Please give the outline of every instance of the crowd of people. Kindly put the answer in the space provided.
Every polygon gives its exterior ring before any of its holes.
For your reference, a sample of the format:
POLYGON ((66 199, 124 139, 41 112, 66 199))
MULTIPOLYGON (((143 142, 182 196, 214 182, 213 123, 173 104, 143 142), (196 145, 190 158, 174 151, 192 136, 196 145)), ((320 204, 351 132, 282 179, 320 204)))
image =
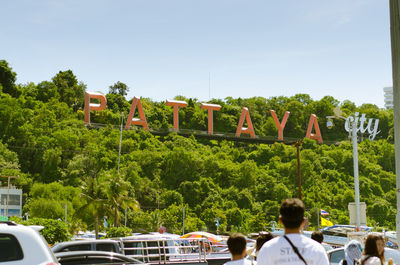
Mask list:
MULTIPOLYGON (((301 232, 305 222, 304 214, 305 208, 301 200, 295 198, 285 200, 281 203, 279 221, 284 227, 284 236, 278 237, 274 237, 269 233, 260 233, 253 250, 247 251, 246 246, 247 240, 242 234, 238 233, 232 234, 227 241, 228 247, 233 259, 223 265, 269 265, 280 264, 284 265, 288 264, 325 265, 329 264, 328 256, 322 244, 323 238, 323 234, 317 231, 313 233, 311 238, 304 236, 301 232)), ((353 240, 347 243, 344 249, 345 257, 341 262, 342 265, 353 265, 357 264, 366 265, 383 265, 385 261, 384 256, 384 250, 385 244, 382 236, 373 233, 368 235, 364 248, 359 241, 353 240)), ((387 264, 391 265, 394 262, 390 259, 387 264)))

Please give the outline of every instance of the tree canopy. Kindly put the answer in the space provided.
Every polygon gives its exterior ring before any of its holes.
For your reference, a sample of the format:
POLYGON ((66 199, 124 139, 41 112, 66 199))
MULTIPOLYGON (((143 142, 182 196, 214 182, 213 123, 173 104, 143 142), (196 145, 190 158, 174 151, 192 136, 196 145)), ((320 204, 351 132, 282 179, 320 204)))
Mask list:
MULTIPOLYGON (((134 126, 122 132, 121 153, 119 160, 120 114, 129 112, 133 100, 125 98, 128 90, 118 82, 110 87, 110 92, 107 96, 109 103, 104 111, 91 112, 91 121, 102 126, 90 127, 84 125, 84 92, 87 86, 70 70, 60 71, 51 79, 37 83, 15 84, 16 76, 6 61, 0 61, 0 82, 2 89, 0 97, 0 169, 3 175, 8 173, 21 176, 14 183, 24 191, 24 212, 35 218, 64 219, 64 207, 67 204, 70 229, 104 229, 105 215, 109 226, 118 227, 126 217, 128 227, 136 232, 155 231, 163 224, 169 232, 181 233, 184 222, 185 231, 204 229, 216 232, 215 219, 219 218, 219 232, 254 232, 263 230, 278 219, 279 204, 283 198, 298 196, 296 148, 279 142, 273 144, 209 139, 192 135, 183 136, 173 132, 173 108, 147 98, 140 98, 151 131, 168 133, 157 135, 134 126)), ((352 146, 342 120, 335 120, 335 125, 330 131, 326 127, 326 116, 334 115, 333 110, 339 106, 346 117, 356 112, 365 113, 368 118, 378 118, 380 132, 374 141, 370 141, 367 135, 360 135, 359 152, 360 186, 361 200, 367 203, 368 225, 394 228, 396 207, 395 174, 393 135, 393 111, 381 109, 371 104, 356 105, 349 101, 340 102, 329 95, 317 101, 305 93, 292 96, 212 99, 208 103, 221 104, 221 111, 214 111, 214 131, 234 134, 243 106, 248 108, 257 135, 276 137, 278 132, 269 110, 274 110, 281 121, 286 110, 291 112, 284 131, 285 137, 297 140, 305 138, 310 114, 316 114, 325 144, 319 144, 314 140, 304 139, 300 152, 303 198, 311 227, 317 225, 316 213, 319 208, 329 211, 332 223, 349 223, 347 204, 354 201, 354 190, 352 146)), ((180 130, 207 131, 208 116, 197 99, 179 96, 175 98, 186 101, 188 106, 179 110, 180 130)))

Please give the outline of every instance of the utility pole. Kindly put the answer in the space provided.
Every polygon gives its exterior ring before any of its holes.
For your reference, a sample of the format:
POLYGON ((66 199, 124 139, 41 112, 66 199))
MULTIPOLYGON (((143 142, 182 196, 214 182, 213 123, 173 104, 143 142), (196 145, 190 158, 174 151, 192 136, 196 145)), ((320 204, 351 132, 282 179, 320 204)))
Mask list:
POLYGON ((119 148, 118 158, 117 169, 118 175, 119 173, 120 157, 121 153, 121 145, 122 139, 123 123, 123 118, 124 114, 122 112, 121 117, 121 124, 120 133, 119 148))
POLYGON ((125 228, 127 225, 127 208, 125 208, 125 228))
POLYGON ((67 205, 65 202, 65 223, 67 223, 67 205))
POLYGON ((8 189, 7 193, 6 206, 5 216, 8 218, 9 217, 8 214, 9 199, 10 183, 10 179, 13 178, 17 178, 20 176, 0 176, 1 177, 9 178, 8 179, 8 189))
POLYGON ((400 134, 400 12, 399 8, 400 8, 399 0, 390 0, 390 23, 391 41, 392 63, 393 92, 394 118, 394 129, 395 151, 395 160, 396 182, 397 211, 396 216, 396 228, 397 240, 400 241, 400 138, 399 140, 400 134))
POLYGON ((298 185, 298 195, 300 200, 302 200, 301 182, 301 176, 300 159, 300 146, 302 145, 302 141, 300 140, 293 145, 296 147, 297 153, 297 167, 298 185))

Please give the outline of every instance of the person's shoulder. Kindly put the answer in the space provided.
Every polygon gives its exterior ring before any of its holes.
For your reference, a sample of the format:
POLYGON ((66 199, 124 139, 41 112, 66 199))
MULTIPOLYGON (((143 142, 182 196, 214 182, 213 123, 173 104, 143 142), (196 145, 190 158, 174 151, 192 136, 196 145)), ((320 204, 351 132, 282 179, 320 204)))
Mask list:
POLYGON ((242 262, 239 262, 243 260, 231 260, 227 262, 222 265, 237 265, 241 263, 242 262))
POLYGON ((243 264, 246 265, 255 265, 258 263, 255 261, 253 261, 249 259, 245 258, 243 264))
POLYGON ((367 258, 364 264, 367 265, 379 265, 381 264, 381 260, 378 257, 372 256, 368 258, 367 258))
POLYGON ((233 265, 234 263, 234 261, 228 261, 223 264, 224 265, 233 265))

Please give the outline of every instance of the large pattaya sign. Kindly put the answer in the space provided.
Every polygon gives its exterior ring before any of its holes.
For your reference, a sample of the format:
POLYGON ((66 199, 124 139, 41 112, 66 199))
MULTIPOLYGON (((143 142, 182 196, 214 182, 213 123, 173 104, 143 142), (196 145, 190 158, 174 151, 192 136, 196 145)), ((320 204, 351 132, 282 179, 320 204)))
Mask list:
MULTIPOLYGON (((100 111, 105 109, 107 102, 105 95, 101 93, 87 91, 85 94, 85 123, 90 126, 90 111, 100 111), (96 99, 101 103, 92 103, 90 99, 96 99)), ((125 129, 130 129, 131 125, 142 126, 144 130, 148 131, 149 129, 145 114, 143 110, 141 102, 138 97, 134 97, 132 103, 125 129), (139 117, 133 117, 137 108, 139 117)), ((256 137, 248 108, 244 107, 243 106, 241 115, 238 124, 235 136, 240 137, 242 133, 245 134, 249 134, 252 139, 256 137), (247 127, 243 127, 245 120, 247 124, 247 127)), ((323 141, 316 115, 311 113, 305 138, 316 139, 319 143, 323 143, 323 141), (314 128, 315 133, 312 132, 314 128)), ((179 130, 179 117, 178 110, 187 106, 186 101, 170 100, 166 100, 166 105, 173 107, 173 128, 177 133, 179 130)), ((283 133, 287 121, 290 115, 290 112, 286 111, 281 121, 280 122, 274 110, 269 110, 270 113, 275 123, 278 133, 278 140, 283 141, 284 137, 283 133)), ((213 136, 213 112, 221 110, 221 106, 217 104, 201 103, 201 108, 208 111, 208 134, 213 136)), ((377 132, 377 121, 375 128, 374 138, 377 132)), ((370 131, 371 121, 368 124, 368 131, 370 131)), ((359 126, 363 127, 363 121, 359 126)))

